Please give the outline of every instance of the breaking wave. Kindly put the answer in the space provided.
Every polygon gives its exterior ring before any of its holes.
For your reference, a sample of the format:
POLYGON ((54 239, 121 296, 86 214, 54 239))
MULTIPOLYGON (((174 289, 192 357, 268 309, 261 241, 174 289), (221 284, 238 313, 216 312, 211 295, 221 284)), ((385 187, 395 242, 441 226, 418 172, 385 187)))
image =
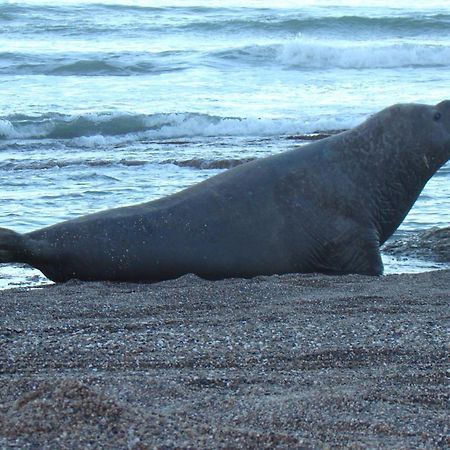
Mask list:
POLYGON ((318 131, 350 128, 357 124, 354 116, 347 119, 341 117, 331 118, 323 117, 312 119, 305 118, 295 119, 269 119, 225 117, 194 113, 164 113, 147 115, 139 114, 103 113, 96 113, 74 116, 55 113, 47 113, 38 116, 16 115, 0 118, 0 140, 40 140, 45 139, 72 140, 75 145, 85 147, 139 140, 145 141, 184 138, 227 136, 241 137, 252 136, 273 136, 291 134, 306 134, 318 131))
POLYGON ((278 61, 291 67, 308 68, 331 68, 352 69, 418 67, 448 67, 450 63, 450 45, 407 42, 400 43, 390 42, 360 42, 350 43, 346 41, 325 41, 304 39, 300 37, 284 45, 280 48, 277 54, 278 61))
POLYGON ((247 64, 276 64, 287 67, 299 69, 372 69, 415 67, 450 67, 450 45, 407 42, 400 43, 392 42, 371 42, 367 41, 353 42, 345 41, 312 39, 299 36, 283 44, 247 46, 216 52, 216 58, 236 63, 247 64))
POLYGON ((219 67, 224 64, 230 65, 273 66, 301 69, 371 69, 418 67, 450 67, 450 44, 446 43, 411 42, 379 41, 355 41, 308 38, 300 35, 294 38, 275 43, 231 47, 203 53, 195 50, 183 51, 141 52, 126 52, 120 53, 100 52, 93 55, 73 52, 68 55, 54 54, 37 54, 0 52, 0 74, 23 75, 76 76, 126 76, 159 75, 166 73, 184 71, 202 65, 210 67, 219 67))

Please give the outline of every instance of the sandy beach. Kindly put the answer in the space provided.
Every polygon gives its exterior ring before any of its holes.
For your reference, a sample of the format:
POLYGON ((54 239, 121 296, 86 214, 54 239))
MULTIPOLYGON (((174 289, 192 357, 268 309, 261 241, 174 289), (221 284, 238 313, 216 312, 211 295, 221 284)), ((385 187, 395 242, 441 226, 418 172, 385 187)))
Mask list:
POLYGON ((447 448, 449 441, 447 357, 450 270, 418 274, 391 275, 378 278, 358 276, 289 275, 210 282, 191 276, 152 285, 72 282, 32 290, 20 289, 0 291, 0 368, 0 448, 78 449, 224 448, 447 448))

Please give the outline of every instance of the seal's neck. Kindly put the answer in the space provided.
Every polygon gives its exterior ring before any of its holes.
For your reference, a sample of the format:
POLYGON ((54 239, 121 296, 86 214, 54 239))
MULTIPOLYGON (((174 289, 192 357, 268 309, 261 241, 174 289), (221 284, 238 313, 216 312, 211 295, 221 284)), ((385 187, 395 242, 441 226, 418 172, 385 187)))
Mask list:
POLYGON ((408 148, 404 148, 406 140, 401 130, 397 133, 388 135, 378 130, 370 130, 364 127, 343 136, 343 140, 340 144, 342 150, 346 153, 344 167, 349 177, 363 193, 361 194, 365 199, 367 195, 370 203, 371 219, 378 233, 380 246, 389 238, 402 222, 414 204, 427 182, 443 163, 427 156, 428 149, 420 148, 420 144, 415 142, 408 143, 408 148))
POLYGON ((378 231, 380 244, 381 245, 393 234, 403 221, 410 210, 413 206, 427 182, 435 172, 430 172, 425 160, 420 161, 403 161, 393 165, 384 171, 379 167, 380 172, 377 193, 374 198, 374 223, 378 231))

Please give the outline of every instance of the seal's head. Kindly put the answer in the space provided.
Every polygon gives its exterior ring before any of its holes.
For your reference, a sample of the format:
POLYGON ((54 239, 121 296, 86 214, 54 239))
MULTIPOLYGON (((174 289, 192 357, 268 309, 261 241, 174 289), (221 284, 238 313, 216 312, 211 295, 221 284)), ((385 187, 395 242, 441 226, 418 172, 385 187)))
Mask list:
POLYGON ((360 187, 364 195, 369 194, 375 207, 373 207, 380 245, 390 237, 406 216, 428 181, 450 158, 450 100, 445 100, 436 105, 416 104, 397 104, 384 109, 343 137, 347 139, 344 146, 350 154, 345 163, 348 176, 360 187))
POLYGON ((433 127, 433 136, 430 137, 435 147, 435 155, 436 161, 439 167, 450 159, 450 100, 446 100, 441 102, 432 108, 433 127))
POLYGON ((450 100, 445 100, 436 105, 414 104, 402 104, 391 106, 389 115, 390 127, 396 135, 396 139, 404 139, 407 145, 402 147, 403 157, 411 161, 419 161, 424 163, 429 172, 429 177, 433 174, 444 164, 450 159, 450 100))
POLYGON ((380 169, 380 176, 391 163, 393 167, 409 175, 415 174, 416 179, 425 182, 444 164, 450 159, 450 100, 445 100, 436 105, 416 104, 396 104, 377 113, 356 129, 363 142, 362 146, 352 146, 357 149, 357 157, 360 162, 362 155, 366 158, 372 168, 376 166, 380 169))

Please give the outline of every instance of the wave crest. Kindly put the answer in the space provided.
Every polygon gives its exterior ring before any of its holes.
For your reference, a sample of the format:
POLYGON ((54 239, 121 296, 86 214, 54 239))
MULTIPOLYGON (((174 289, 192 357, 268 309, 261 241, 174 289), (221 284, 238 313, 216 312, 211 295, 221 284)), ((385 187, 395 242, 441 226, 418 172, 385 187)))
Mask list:
POLYGON ((71 116, 54 113, 50 113, 37 116, 16 115, 0 118, 0 140, 30 140, 43 139, 72 140, 75 145, 85 147, 139 140, 145 141, 154 140, 165 140, 185 138, 228 136, 238 137, 291 135, 312 133, 318 130, 323 131, 350 128, 357 124, 355 118, 347 119, 341 117, 331 118, 267 119, 212 116, 207 114, 189 113, 165 113, 145 115, 141 114, 107 113, 88 114, 77 116, 71 116))
POLYGON ((434 44, 408 43, 375 43, 370 42, 350 43, 346 41, 334 41, 330 43, 326 41, 304 39, 298 36, 298 38, 280 47, 277 57, 279 62, 287 66, 305 68, 336 68, 349 69, 354 68, 358 69, 367 68, 392 68, 422 66, 443 67, 450 65, 450 46, 434 44))
POLYGON ((0 74, 10 74, 66 76, 128 76, 157 75, 188 70, 199 64, 212 67, 219 67, 224 64, 259 66, 277 66, 301 69, 374 69, 412 67, 450 67, 450 44, 407 41, 403 42, 387 41, 358 41, 313 39, 301 35, 291 40, 260 45, 233 46, 203 53, 196 50, 184 51, 166 51, 153 53, 137 52, 113 53, 99 53, 94 56, 80 53, 74 53, 69 55, 53 54, 37 54, 0 52, 0 74))
POLYGON ((56 53, 52 54, 39 54, 0 52, 0 74, 12 74, 64 76, 128 76, 148 74, 159 75, 165 73, 186 70, 189 66, 189 56, 194 52, 188 51, 163 51, 161 52, 132 52, 116 53, 100 52, 95 55, 74 52, 67 54, 56 53))

